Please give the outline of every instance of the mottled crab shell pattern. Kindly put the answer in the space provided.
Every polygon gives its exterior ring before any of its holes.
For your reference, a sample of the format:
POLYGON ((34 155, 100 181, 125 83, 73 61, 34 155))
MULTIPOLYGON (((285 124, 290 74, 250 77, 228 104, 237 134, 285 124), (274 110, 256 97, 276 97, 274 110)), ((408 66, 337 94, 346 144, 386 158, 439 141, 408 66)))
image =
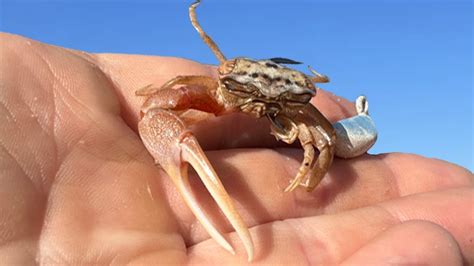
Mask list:
POLYGON ((280 100, 281 96, 286 94, 305 95, 310 96, 305 98, 305 103, 309 102, 310 98, 316 94, 316 88, 309 78, 305 74, 276 63, 270 60, 254 60, 246 58, 236 58, 228 61, 219 68, 220 78, 222 80, 230 79, 245 85, 251 86, 258 90, 264 98, 278 100, 280 100))

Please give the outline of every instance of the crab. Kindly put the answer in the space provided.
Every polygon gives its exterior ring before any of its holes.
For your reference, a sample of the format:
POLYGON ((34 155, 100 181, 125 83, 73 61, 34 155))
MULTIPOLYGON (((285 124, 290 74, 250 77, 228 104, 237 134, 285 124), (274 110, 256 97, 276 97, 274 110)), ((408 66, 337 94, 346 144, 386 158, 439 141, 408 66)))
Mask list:
MULTIPOLYGON (((136 91, 136 96, 145 96, 146 100, 141 108, 141 119, 138 126, 140 136, 145 146, 154 159, 170 177, 187 205, 211 237, 224 248, 235 254, 231 245, 215 227, 199 205, 193 193, 188 178, 188 163, 193 167, 218 206, 235 230, 243 243, 250 262, 254 256, 254 246, 247 227, 236 209, 207 157, 189 128, 191 122, 183 118, 183 111, 191 109, 213 114, 219 116, 240 111, 257 118, 264 117, 270 121, 271 132, 277 139, 290 144, 298 140, 304 150, 304 157, 296 175, 285 189, 287 193, 299 187, 312 191, 318 185, 329 169, 337 150, 342 150, 340 157, 353 157, 366 152, 374 141, 373 134, 366 134, 366 139, 359 134, 354 139, 359 141, 354 146, 351 142, 351 130, 346 131, 344 125, 349 124, 355 127, 361 127, 356 120, 340 123, 338 131, 310 101, 316 94, 318 88, 313 84, 329 82, 329 78, 310 68, 311 76, 285 66, 300 63, 286 58, 274 58, 263 60, 255 60, 243 57, 227 59, 215 43, 203 30, 197 20, 195 9, 200 4, 199 0, 188 7, 191 23, 219 61, 218 79, 206 76, 177 76, 159 87, 150 85, 136 91), (348 139, 338 147, 338 134, 348 139)), ((365 98, 359 98, 358 103, 359 117, 368 118, 365 98)))

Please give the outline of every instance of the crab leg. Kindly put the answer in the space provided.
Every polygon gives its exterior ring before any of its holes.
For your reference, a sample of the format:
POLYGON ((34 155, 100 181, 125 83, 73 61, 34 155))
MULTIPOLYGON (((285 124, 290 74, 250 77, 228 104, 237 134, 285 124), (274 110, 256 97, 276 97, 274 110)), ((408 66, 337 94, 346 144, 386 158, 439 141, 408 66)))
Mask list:
POLYGON ((153 84, 148 85, 135 91, 135 96, 146 96, 154 94, 159 91, 171 88, 177 85, 187 85, 191 83, 196 84, 210 88, 217 86, 216 81, 208 76, 196 76, 191 75, 187 76, 177 76, 164 84, 160 87, 154 87, 153 84))
POLYGON ((319 155, 311 170, 308 178, 305 183, 301 184, 309 192, 313 191, 314 189, 320 182, 327 172, 332 163, 334 156, 334 144, 324 138, 326 138, 325 134, 323 135, 317 130, 311 127, 312 135, 313 133, 313 138, 318 139, 323 139, 322 141, 318 141, 316 145, 319 151, 319 155))
POLYGON ((298 127, 298 137, 302 146, 304 150, 304 157, 300 167, 296 176, 291 182, 290 185, 283 191, 288 192, 292 191, 299 186, 302 181, 306 176, 311 168, 311 164, 313 163, 315 152, 312 142, 312 137, 310 132, 306 125, 300 124, 298 127))
POLYGON ((313 141, 313 145, 319 150, 319 155, 317 159, 314 163, 310 171, 308 179, 304 183, 300 184, 310 193, 320 182, 324 176, 325 176, 333 161, 335 150, 336 138, 336 134, 334 129, 330 122, 312 105, 307 105, 304 120, 308 127, 311 133, 313 141))
POLYGON ((195 9, 200 3, 200 0, 196 0, 189 8, 189 14, 191 22, 194 27, 200 35, 203 40, 208 46, 210 48, 221 64, 225 62, 226 60, 225 56, 223 54, 220 50, 217 45, 204 31, 197 20, 195 9))
POLYGON ((280 139, 290 144, 294 140, 288 137, 294 135, 296 130, 297 136, 304 150, 304 158, 296 176, 285 190, 286 193, 294 190, 299 186, 305 187, 307 191, 312 191, 316 187, 327 172, 333 160, 336 137, 334 129, 330 122, 312 105, 308 105, 303 112, 299 112, 294 118, 297 127, 291 127, 290 120, 279 117, 280 124, 284 124, 287 126, 279 128, 278 123, 272 122, 272 132, 280 139), (320 153, 315 161, 315 147, 320 153))
POLYGON ((212 94, 212 88, 216 88, 218 84, 215 80, 210 77, 204 76, 178 76, 159 87, 155 87, 152 85, 148 85, 134 92, 138 96, 149 96, 142 106, 141 111, 144 115, 149 110, 156 108, 178 111, 193 109, 216 114, 220 113, 223 109, 210 94, 212 94), (189 85, 175 89, 171 88, 176 85, 189 85))

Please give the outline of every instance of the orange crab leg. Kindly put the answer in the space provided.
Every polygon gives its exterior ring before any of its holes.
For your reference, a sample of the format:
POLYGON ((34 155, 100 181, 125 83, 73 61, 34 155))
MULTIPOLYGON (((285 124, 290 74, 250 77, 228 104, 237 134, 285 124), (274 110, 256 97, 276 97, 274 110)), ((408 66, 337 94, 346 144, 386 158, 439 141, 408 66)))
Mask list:
POLYGON ((135 91, 135 95, 148 97, 144 104, 142 105, 141 112, 144 113, 153 108, 168 109, 176 111, 191 109, 199 110, 210 113, 218 114, 224 109, 216 102, 215 98, 211 96, 212 92, 219 85, 216 81, 210 77, 206 76, 177 76, 160 87, 156 87, 151 84, 139 89, 135 91), (172 88, 177 85, 186 85, 175 89, 172 88))
POLYGON ((334 129, 330 122, 313 106, 309 104, 304 108, 304 112, 298 113, 293 117, 294 121, 282 115, 279 115, 269 120, 272 122, 272 132, 277 138, 290 144, 298 138, 304 150, 304 157, 297 174, 286 188, 284 192, 290 192, 301 186, 310 192, 316 187, 327 172, 333 160, 336 138, 334 129), (315 161, 315 147, 320 152, 315 161))

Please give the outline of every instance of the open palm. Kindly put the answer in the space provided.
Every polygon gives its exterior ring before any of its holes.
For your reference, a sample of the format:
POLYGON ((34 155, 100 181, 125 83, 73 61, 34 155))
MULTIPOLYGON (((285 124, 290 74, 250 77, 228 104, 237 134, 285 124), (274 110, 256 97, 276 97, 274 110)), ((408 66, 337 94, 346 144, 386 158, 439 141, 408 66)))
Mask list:
MULTIPOLYGON (((219 228, 227 234, 237 253, 234 257, 215 243, 206 233, 183 202, 165 173, 157 167, 141 142, 136 130, 142 99, 133 95, 135 90, 150 83, 160 84, 179 74, 215 75, 214 68, 178 58, 102 54, 96 55, 50 46, 17 36, 1 34, 0 139, 0 262, 7 264, 53 263, 138 264, 231 263, 246 262, 245 250, 195 175, 190 176, 199 200, 219 228)), ((312 193, 301 191, 282 193, 284 189, 297 170, 302 151, 274 141, 265 122, 240 115, 211 119, 193 129, 251 232, 256 246, 254 263, 310 264, 424 263, 449 264, 474 263, 473 175, 469 171, 443 161, 405 154, 366 155, 352 160, 336 160, 328 175, 312 193)), ((351 105, 345 101, 336 101, 332 94, 321 92, 314 102, 332 121, 351 115, 351 105)))

